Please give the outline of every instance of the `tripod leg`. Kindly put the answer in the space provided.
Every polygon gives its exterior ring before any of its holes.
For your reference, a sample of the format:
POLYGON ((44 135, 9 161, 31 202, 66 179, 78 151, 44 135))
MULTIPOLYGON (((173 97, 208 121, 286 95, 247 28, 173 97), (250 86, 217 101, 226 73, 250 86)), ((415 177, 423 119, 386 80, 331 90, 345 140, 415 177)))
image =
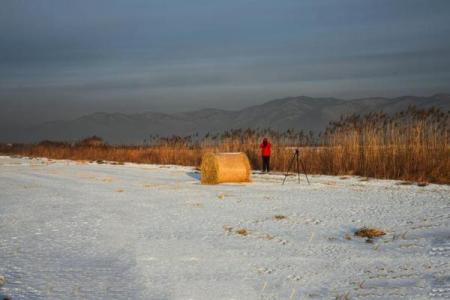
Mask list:
POLYGON ((308 183, 309 185, 310 183, 307 175, 305 166, 302 160, 300 160, 304 173, 308 183))
POLYGON ((294 162, 295 156, 296 155, 293 155, 288 165, 288 169, 285 175, 282 185, 284 185, 286 180, 289 175, 289 171, 290 171, 294 162))

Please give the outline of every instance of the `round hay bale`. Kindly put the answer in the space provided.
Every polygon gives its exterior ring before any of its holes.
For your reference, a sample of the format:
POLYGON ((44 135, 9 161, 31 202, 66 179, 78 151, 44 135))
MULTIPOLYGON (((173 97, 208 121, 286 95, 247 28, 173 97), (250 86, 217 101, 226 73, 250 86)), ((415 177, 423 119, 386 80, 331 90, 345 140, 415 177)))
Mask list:
POLYGON ((207 153, 202 157, 201 172, 201 184, 216 184, 230 182, 251 182, 251 170, 249 161, 247 155, 244 153, 207 153))

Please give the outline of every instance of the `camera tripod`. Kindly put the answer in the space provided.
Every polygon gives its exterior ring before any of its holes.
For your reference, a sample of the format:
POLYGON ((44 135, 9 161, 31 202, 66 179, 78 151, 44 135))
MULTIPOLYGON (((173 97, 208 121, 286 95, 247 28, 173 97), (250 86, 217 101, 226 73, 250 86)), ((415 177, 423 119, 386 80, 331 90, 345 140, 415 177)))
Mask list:
POLYGON ((310 184, 306 171, 305 166, 303 162, 300 157, 300 154, 299 149, 295 149, 295 151, 289 163, 288 168, 283 181, 282 185, 284 185, 286 180, 289 175, 290 170, 294 167, 294 162, 296 168, 298 179, 298 183, 300 183, 300 166, 301 166, 305 175, 308 184, 310 184))

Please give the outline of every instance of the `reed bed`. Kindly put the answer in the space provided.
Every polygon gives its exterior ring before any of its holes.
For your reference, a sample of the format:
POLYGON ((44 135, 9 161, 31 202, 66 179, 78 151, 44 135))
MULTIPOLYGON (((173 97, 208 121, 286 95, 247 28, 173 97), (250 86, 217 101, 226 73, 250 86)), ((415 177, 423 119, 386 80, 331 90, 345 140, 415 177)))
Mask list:
POLYGON ((199 167, 204 154, 210 152, 245 152, 253 169, 261 169, 259 146, 262 137, 268 137, 272 144, 271 169, 277 171, 285 171, 295 148, 300 149, 300 154, 308 173, 336 175, 357 175, 367 177, 394 179, 422 182, 450 183, 450 113, 434 108, 423 110, 411 107, 406 111, 390 116, 381 112, 368 114, 364 116, 354 115, 343 117, 338 121, 331 122, 324 132, 317 135, 294 130, 280 132, 269 129, 237 129, 214 135, 208 134, 201 138, 195 136, 163 138, 153 138, 151 144, 143 146, 115 145, 101 145, 93 146, 82 142, 75 144, 61 143, 48 141, 37 144, 28 144, 0 145, 0 153, 12 155, 93 161, 102 160, 108 161, 182 165, 199 167))

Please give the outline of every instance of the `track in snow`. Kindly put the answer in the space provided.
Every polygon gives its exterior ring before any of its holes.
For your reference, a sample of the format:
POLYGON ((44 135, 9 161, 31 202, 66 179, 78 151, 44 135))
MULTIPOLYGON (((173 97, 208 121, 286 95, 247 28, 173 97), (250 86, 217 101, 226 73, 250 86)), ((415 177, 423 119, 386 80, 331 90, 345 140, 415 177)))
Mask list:
POLYGON ((15 299, 307 299, 340 298, 409 299, 450 298, 450 186, 431 185, 424 187, 398 185, 396 181, 377 180, 363 181, 356 177, 345 179, 329 176, 313 176, 309 186, 303 177, 300 186, 293 177, 283 187, 281 175, 254 175, 254 183, 211 186, 200 186, 196 170, 184 167, 128 164, 121 166, 35 159, 0 157, 0 274, 8 279, 0 292, 15 299), (387 235, 371 244, 352 236, 352 231, 363 226, 379 227, 387 231, 387 235))

